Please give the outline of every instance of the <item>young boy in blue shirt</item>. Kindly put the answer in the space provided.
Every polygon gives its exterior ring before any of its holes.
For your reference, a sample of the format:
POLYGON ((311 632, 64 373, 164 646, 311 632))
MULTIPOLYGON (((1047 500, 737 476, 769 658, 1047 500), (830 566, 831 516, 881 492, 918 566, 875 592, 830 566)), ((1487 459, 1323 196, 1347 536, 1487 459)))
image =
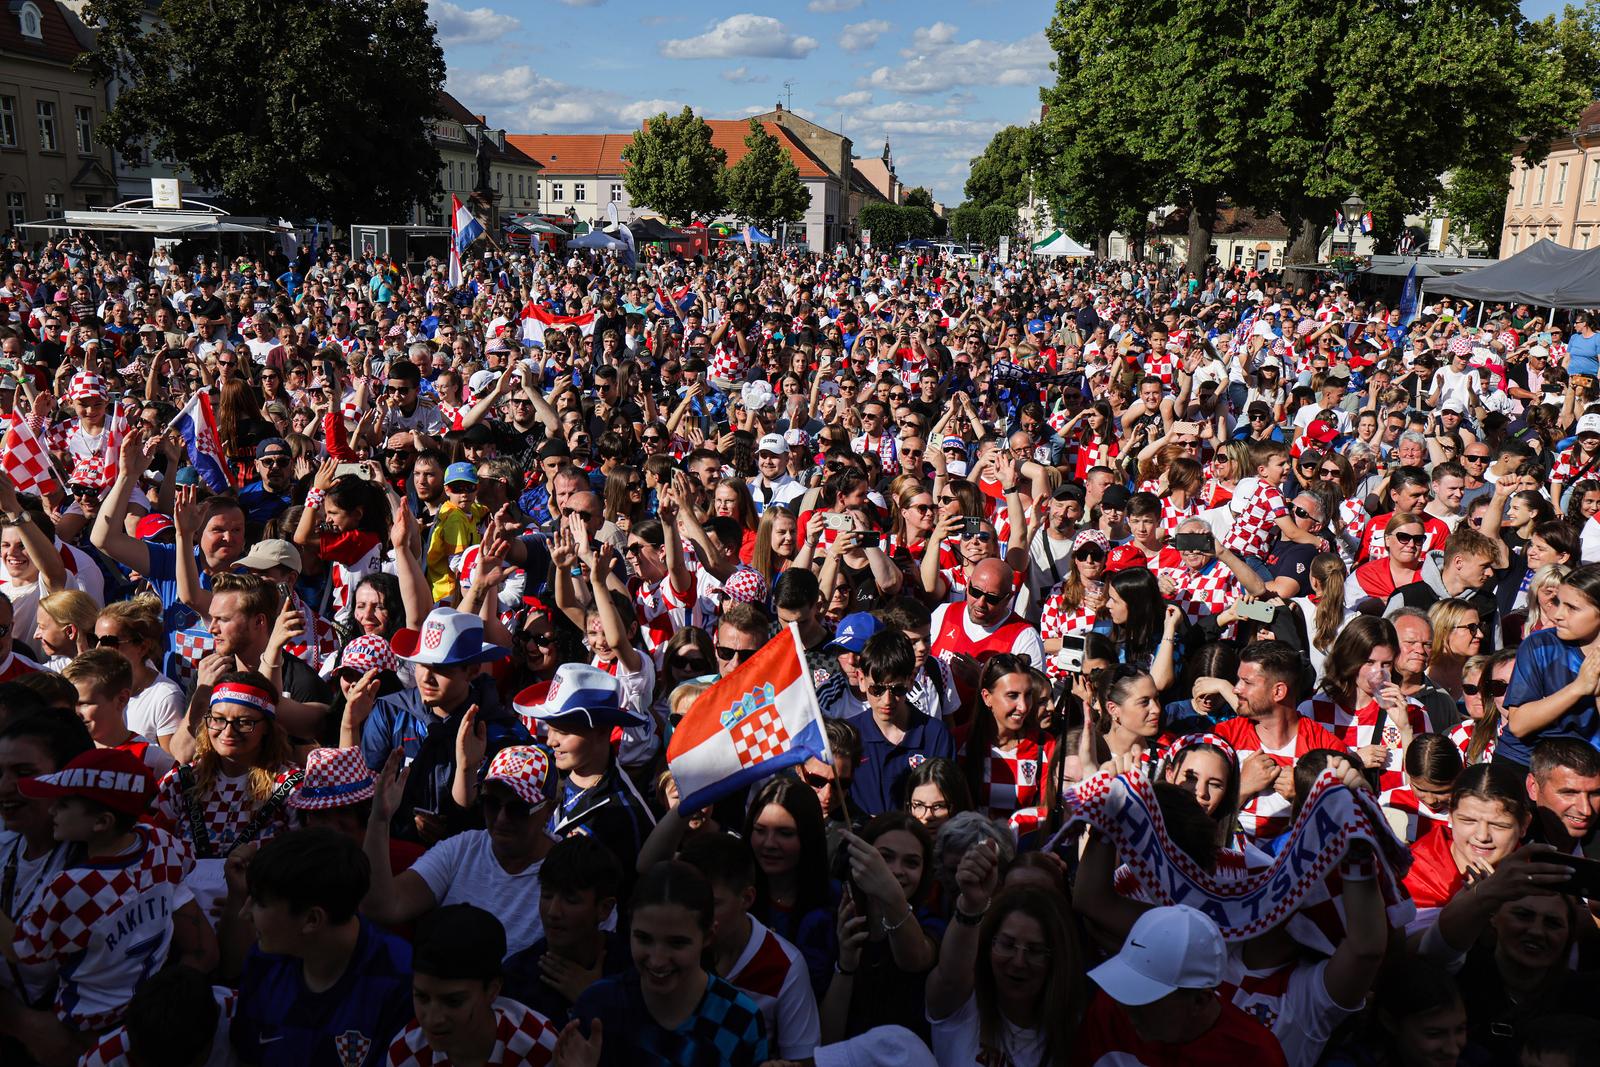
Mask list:
POLYGON ((857 766, 851 788, 851 805, 868 816, 899 809, 902 799, 902 782, 909 772, 928 758, 956 758, 954 742, 945 724, 915 709, 908 699, 916 672, 916 655, 910 640, 898 630, 883 630, 869 639, 857 659, 864 682, 868 711, 849 720, 861 734, 862 760, 857 766))

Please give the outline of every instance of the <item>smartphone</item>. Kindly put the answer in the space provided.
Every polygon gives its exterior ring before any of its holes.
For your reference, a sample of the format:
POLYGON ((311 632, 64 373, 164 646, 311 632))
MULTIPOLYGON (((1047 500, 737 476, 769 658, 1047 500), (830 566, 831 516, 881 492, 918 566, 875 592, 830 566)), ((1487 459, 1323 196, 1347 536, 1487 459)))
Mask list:
POLYGON ((1235 605, 1235 613, 1240 618, 1269 624, 1274 620, 1277 609, 1276 605, 1270 603, 1257 601, 1253 602, 1241 601, 1235 605))
POLYGON ((1059 669, 1070 674, 1082 673, 1085 656, 1086 639, 1082 634, 1064 636, 1061 649, 1056 653, 1056 664, 1059 669))
POLYGON ((335 477, 340 478, 348 476, 353 476, 364 481, 371 481, 371 472, 365 464, 348 462, 338 464, 335 470, 335 477))
POLYGON ((1562 854, 1542 857, 1543 861, 1561 864, 1572 868, 1573 873, 1569 881, 1550 887, 1557 892, 1581 896, 1592 900, 1600 897, 1600 860, 1579 856, 1562 854))
POLYGON ((840 513, 826 513, 823 517, 825 529, 841 532, 850 530, 853 526, 850 515, 840 513))
POLYGON ((971 516, 963 517, 961 532, 961 537, 973 537, 978 535, 983 532, 984 521, 981 517, 971 516))
POLYGON ((873 548, 880 547, 881 535, 879 531, 869 530, 860 533, 856 546, 858 549, 873 548))
POLYGON ((1542 332, 1536 335, 1537 342, 1542 345, 1548 345, 1552 343, 1552 334, 1549 332, 1542 332))

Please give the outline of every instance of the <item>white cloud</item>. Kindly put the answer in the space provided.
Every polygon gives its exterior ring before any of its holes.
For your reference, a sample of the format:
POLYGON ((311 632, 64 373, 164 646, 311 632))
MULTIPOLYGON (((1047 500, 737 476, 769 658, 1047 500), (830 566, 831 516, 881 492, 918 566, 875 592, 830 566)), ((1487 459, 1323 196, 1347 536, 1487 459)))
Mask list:
POLYGON ((666 99, 631 100, 615 92, 570 85, 543 76, 524 64, 492 73, 450 77, 448 88, 470 108, 492 115, 492 121, 513 133, 615 131, 636 128, 643 119, 662 111, 677 112, 684 106, 682 101, 666 99))
POLYGON ((957 27, 943 21, 915 30, 910 47, 900 52, 905 62, 898 66, 879 66, 864 80, 866 85, 895 92, 914 94, 940 92, 959 86, 999 85, 1030 86, 1043 85, 1049 76, 1049 65, 1054 56, 1041 32, 1008 43, 976 38, 959 42, 957 27))
POLYGON ((429 6, 429 12, 435 22, 440 43, 445 46, 489 43, 521 28, 519 20, 513 16, 503 14, 486 6, 470 9, 463 8, 446 0, 433 0, 429 6))
POLYGON ((840 48, 849 52, 865 50, 874 47, 881 36, 892 28, 889 22, 882 20, 870 20, 857 23, 847 24, 841 32, 838 43, 840 48))
POLYGON ((858 90, 839 95, 833 98, 820 101, 823 106, 830 108, 857 108, 869 104, 873 99, 871 91, 858 90))
POLYGON ((770 78, 766 74, 751 72, 745 64, 738 67, 723 71, 721 75, 723 80, 736 84, 754 84, 767 82, 770 78))
POLYGON ((847 12, 860 6, 865 0, 812 0, 806 5, 809 12, 822 14, 847 12))
POLYGON ((860 109, 856 114, 857 119, 871 123, 896 122, 916 122, 957 116, 961 109, 950 105, 925 104, 906 101, 894 101, 860 109))
POLYGON ((745 56, 794 59, 803 58, 818 47, 819 43, 814 37, 794 35, 776 18, 751 14, 736 14, 714 25, 705 33, 695 37, 662 41, 659 47, 660 55, 670 59, 728 58, 745 56))
POLYGON ((605 2, 603 0, 560 0, 564 5, 574 7, 590 7, 597 6, 605 2))

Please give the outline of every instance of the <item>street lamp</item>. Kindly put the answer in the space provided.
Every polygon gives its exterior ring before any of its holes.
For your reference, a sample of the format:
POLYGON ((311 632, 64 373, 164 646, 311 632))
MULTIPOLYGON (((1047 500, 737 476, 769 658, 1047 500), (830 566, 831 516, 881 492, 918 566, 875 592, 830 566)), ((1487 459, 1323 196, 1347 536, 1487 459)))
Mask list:
POLYGON ((1359 194, 1353 194, 1342 203, 1346 219, 1355 218, 1359 219, 1366 211, 1366 204, 1359 194))

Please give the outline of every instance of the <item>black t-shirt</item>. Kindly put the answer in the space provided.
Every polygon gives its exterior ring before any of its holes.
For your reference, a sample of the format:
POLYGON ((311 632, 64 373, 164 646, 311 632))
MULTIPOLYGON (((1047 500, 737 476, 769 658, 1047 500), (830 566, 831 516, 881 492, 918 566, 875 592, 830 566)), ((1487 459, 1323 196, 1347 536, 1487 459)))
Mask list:
POLYGON ((1297 582, 1296 596, 1306 596, 1310 589, 1310 564, 1318 553, 1318 546, 1280 540, 1268 563, 1274 578, 1287 577, 1297 582))
POLYGON ((189 306, 189 312, 192 319, 216 319, 223 318, 227 312, 223 301, 218 296, 214 295, 208 299, 201 297, 191 299, 189 306))

